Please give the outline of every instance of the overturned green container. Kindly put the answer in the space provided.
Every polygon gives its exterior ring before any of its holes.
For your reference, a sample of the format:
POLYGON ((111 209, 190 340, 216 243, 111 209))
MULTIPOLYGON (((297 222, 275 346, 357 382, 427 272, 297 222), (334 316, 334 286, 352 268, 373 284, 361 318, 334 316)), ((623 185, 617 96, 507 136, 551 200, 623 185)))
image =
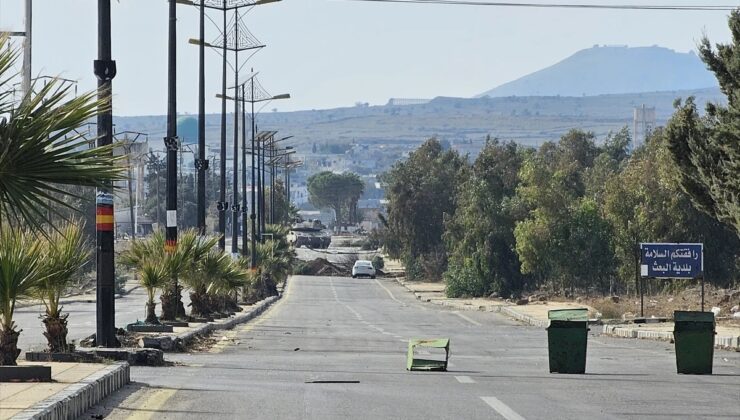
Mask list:
POLYGON ((438 371, 446 371, 448 366, 450 347, 450 340, 447 338, 438 338, 436 339, 411 339, 408 344, 407 359, 407 370, 411 371, 415 370, 438 371), (416 356, 414 350, 418 347, 422 347, 444 349, 444 360, 425 358, 420 358, 416 356))
POLYGON ((674 316, 674 335, 677 370, 678 374, 712 374, 714 349, 715 323, 714 313, 710 312, 688 311, 675 311, 674 316))
POLYGON ((564 309, 562 310, 552 310, 547 313, 550 323, 548 329, 549 369, 551 373, 580 374, 585 374, 588 326, 588 309, 564 309))

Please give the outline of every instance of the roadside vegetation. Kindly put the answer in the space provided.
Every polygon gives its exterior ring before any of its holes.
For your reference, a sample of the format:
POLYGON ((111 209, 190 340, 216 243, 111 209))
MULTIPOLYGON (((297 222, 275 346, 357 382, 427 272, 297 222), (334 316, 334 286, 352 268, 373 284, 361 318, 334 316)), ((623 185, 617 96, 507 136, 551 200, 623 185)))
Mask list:
MULTIPOLYGON (((705 115, 699 114, 692 98, 676 102, 676 113, 665 128, 654 129, 644 144, 632 149, 632 140, 627 127, 598 140, 594 134, 575 128, 556 141, 547 142, 535 149, 491 138, 473 162, 432 138, 383 176, 389 205, 380 241, 388 254, 403 261, 408 279, 445 280, 448 297, 496 295, 506 297, 530 290, 547 290, 555 294, 570 295, 579 292, 602 294, 635 293, 639 242, 700 242, 705 244, 705 279, 716 287, 737 286, 740 267, 740 138, 739 86, 735 77, 740 50, 740 13, 733 12, 729 22, 735 36, 731 45, 719 45, 716 52, 706 38, 699 44, 702 58, 717 77, 728 100, 728 106, 709 104, 705 115)), ((662 282, 646 282, 650 289, 663 287, 662 282)))
POLYGON ((59 301, 64 290, 75 281, 90 252, 82 235, 83 224, 76 224, 71 216, 83 208, 76 202, 82 189, 92 189, 123 178, 123 169, 112 155, 113 146, 90 148, 88 140, 82 137, 76 130, 96 115, 101 105, 96 99, 96 91, 74 96, 73 86, 59 80, 52 80, 44 84, 34 84, 29 92, 17 100, 13 98, 14 90, 11 85, 18 54, 16 50, 8 48, 8 38, 0 35, 0 156, 0 365, 15 365, 20 351, 17 347, 20 331, 13 320, 17 302, 22 299, 36 298, 42 300, 46 309, 42 322, 47 326, 45 334, 51 351, 68 351, 70 347, 66 341, 66 318, 59 301))

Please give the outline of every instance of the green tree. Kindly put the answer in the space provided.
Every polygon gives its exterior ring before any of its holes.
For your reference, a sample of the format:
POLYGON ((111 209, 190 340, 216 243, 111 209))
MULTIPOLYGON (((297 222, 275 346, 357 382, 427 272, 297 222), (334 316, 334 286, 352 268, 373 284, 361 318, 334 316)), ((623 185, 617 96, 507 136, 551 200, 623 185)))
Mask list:
MULTIPOLYGON (((275 224, 279 224, 286 225, 291 223, 297 216, 298 209, 291 204, 287 198, 284 185, 282 180, 277 180, 275 187, 275 224)), ((266 213, 270 215, 271 209, 271 200, 268 199, 266 203, 266 213)), ((268 189, 268 197, 271 197, 272 191, 268 189)))
POLYGON ((669 151, 668 140, 663 130, 657 129, 647 140, 645 144, 635 151, 624 168, 606 183, 602 208, 603 213, 613 227, 613 241, 621 289, 633 290, 637 273, 637 247, 640 242, 701 242, 707 245, 705 257, 705 272, 707 280, 719 285, 731 282, 739 252, 740 240, 727 226, 695 208, 687 194, 683 192, 677 180, 681 177, 669 151))
POLYGON ((412 279, 426 277, 433 280, 440 279, 447 267, 447 257, 443 238, 445 218, 455 214, 459 184, 466 178, 467 167, 466 160, 454 151, 443 151, 440 142, 431 138, 411 154, 407 160, 396 163, 390 171, 383 176, 383 181, 387 184, 386 193, 388 201, 387 236, 386 246, 391 245, 390 251, 396 251, 394 257, 401 257, 405 263, 407 276, 412 279))
POLYGON ((522 266, 522 273, 534 275, 535 283, 548 282, 557 289, 597 287, 603 291, 611 281, 615 265, 613 256, 610 225, 601 215, 596 200, 588 195, 588 174, 604 151, 595 144, 595 135, 578 130, 572 130, 561 138, 558 143, 546 143, 533 155, 525 161, 520 172, 521 183, 517 190, 517 199, 528 212, 527 218, 517 223, 514 233, 516 238, 516 247, 522 266))
POLYGON ((325 171, 313 175, 308 178, 307 183, 309 195, 309 200, 314 206, 322 208, 331 208, 335 211, 337 223, 340 225, 353 222, 352 214, 356 208, 357 202, 364 191, 364 184, 359 176, 353 173, 335 174, 329 171, 325 171))
POLYGON ((445 242, 450 255, 450 265, 445 275, 448 296, 480 296, 495 292, 505 294, 523 287, 519 261, 515 248, 514 227, 518 217, 512 201, 519 183, 519 173, 525 153, 521 147, 512 142, 502 143, 496 140, 489 140, 472 166, 469 177, 461 186, 458 206, 453 216, 446 224, 445 242))
POLYGON ((740 237, 740 78, 740 10, 733 10, 729 18, 729 25, 733 41, 729 44, 718 44, 715 51, 707 37, 703 38, 699 45, 700 56, 707 66, 715 75, 722 91, 727 96, 728 106, 709 103, 706 108, 706 116, 700 116, 692 97, 684 102, 676 101, 676 112, 666 127, 666 135, 673 160, 680 171, 680 183, 682 188, 690 197, 695 206, 715 218, 733 227, 740 237))

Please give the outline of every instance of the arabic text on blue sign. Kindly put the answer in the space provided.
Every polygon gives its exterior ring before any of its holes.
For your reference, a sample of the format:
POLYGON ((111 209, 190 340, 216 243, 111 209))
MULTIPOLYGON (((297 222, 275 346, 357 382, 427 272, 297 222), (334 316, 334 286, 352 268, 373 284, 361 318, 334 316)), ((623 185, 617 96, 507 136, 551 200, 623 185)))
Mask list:
POLYGON ((703 244, 691 243, 640 243, 641 269, 641 276, 653 278, 698 278, 702 276, 703 272, 703 244))

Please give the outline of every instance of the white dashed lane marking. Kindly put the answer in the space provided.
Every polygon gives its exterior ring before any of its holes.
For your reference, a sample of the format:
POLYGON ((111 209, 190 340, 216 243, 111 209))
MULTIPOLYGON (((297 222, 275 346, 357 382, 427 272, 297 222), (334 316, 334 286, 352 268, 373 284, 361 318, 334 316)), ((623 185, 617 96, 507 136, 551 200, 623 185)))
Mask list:
POLYGON ((470 377, 468 376, 455 376, 455 377, 459 383, 466 384, 470 384, 475 383, 477 382, 470 377))
POLYGON ((452 312, 452 313, 467 321, 472 324, 477 326, 481 326, 482 324, 461 313, 456 311, 452 312))
POLYGON ((525 420, 525 419, 508 406, 496 398, 497 397, 490 396, 486 397, 481 397, 481 399, 494 409, 497 413, 503 417, 508 420, 525 420))

